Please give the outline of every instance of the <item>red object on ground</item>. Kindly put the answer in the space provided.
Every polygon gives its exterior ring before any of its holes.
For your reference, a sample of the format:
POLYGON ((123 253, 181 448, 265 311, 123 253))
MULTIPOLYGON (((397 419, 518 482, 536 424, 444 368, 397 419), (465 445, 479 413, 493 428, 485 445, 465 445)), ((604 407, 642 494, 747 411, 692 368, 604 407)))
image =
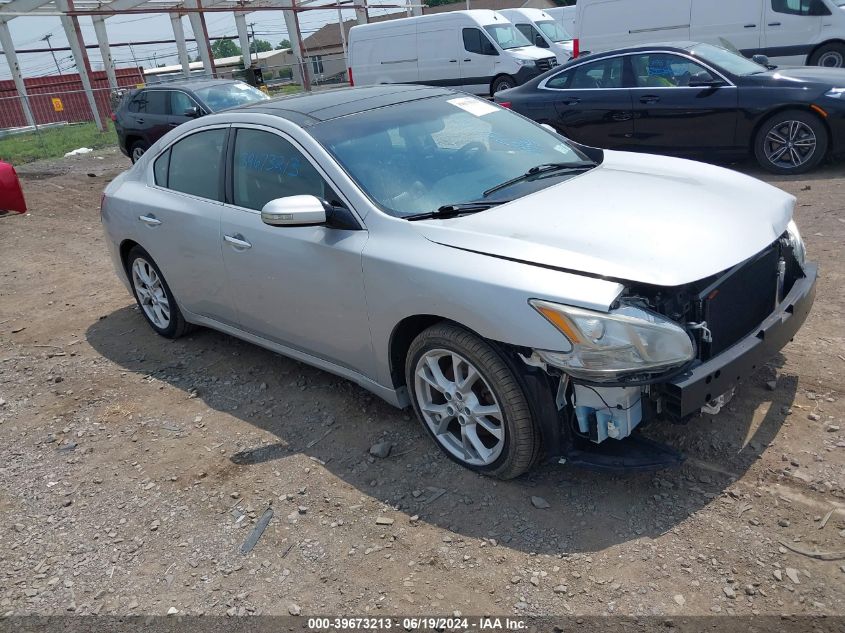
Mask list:
POLYGON ((25 214, 27 210, 21 186, 15 170, 10 164, 0 161, 0 210, 11 211, 25 214))

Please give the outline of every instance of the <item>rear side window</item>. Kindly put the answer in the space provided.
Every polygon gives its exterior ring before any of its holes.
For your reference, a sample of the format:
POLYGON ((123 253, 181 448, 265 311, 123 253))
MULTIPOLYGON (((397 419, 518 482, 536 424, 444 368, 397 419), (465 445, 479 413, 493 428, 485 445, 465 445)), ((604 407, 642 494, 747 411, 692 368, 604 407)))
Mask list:
POLYGON ((233 201, 235 205, 259 211, 269 200, 296 195, 313 195, 322 200, 335 201, 337 197, 322 177, 304 155, 288 141, 273 133, 251 129, 239 129, 235 139, 233 173, 233 201))
POLYGON ((786 14, 808 16, 818 16, 831 15, 830 11, 821 0, 772 0, 772 9, 774 12, 786 14))
POLYGON ((623 88, 623 74, 624 62, 622 57, 615 58, 606 59, 582 65, 556 76, 548 81, 546 86, 550 88, 561 89, 586 90, 593 89, 623 88))
POLYGON ((157 115, 163 115, 167 114, 169 105, 166 91, 156 90, 147 90, 141 92, 133 98, 129 106, 130 112, 157 115))
POLYGON ((129 112, 137 113, 141 112, 145 112, 146 104, 146 91, 142 91, 133 96, 129 103, 128 108, 129 112))
POLYGON ((167 188, 177 191, 213 200, 220 200, 221 166, 226 136, 226 129, 212 129, 193 134, 175 143, 168 152, 169 160, 166 167, 157 165, 165 156, 158 159, 154 168, 157 183, 159 184, 159 172, 166 169, 167 173, 167 188))
POLYGON ((494 47, 480 29, 476 28, 464 28, 462 33, 465 50, 474 53, 484 55, 496 55, 497 53, 494 47))

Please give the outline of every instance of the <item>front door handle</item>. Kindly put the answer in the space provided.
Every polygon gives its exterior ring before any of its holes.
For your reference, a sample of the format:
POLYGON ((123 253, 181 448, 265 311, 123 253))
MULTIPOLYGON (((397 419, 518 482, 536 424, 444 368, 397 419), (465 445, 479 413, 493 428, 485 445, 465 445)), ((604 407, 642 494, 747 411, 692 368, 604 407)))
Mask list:
POLYGON ((771 23, 768 23, 768 26, 773 27, 777 26, 781 26, 783 24, 780 22, 775 22, 771 23))
POLYGON ((171 122, 170 121, 169 126, 174 127, 176 127, 180 125, 180 123, 178 122, 171 122))
POLYGON ((162 224, 161 220, 157 219, 154 215, 142 215, 137 218, 149 226, 157 226, 162 224))
POLYGON ((136 118, 136 123, 141 124, 145 123, 144 122, 144 119, 142 118, 136 118))
POLYGON ((243 238, 245 237, 239 233, 233 236, 228 235, 224 235, 224 241, 228 242, 238 249, 247 249, 251 248, 252 244, 243 238))
POLYGON ((660 102, 660 97, 653 95, 646 95, 641 97, 640 98, 640 102, 644 104, 652 104, 660 102))
POLYGON ((743 26, 745 27, 743 28, 756 28, 756 24, 747 24, 743 26))
POLYGON ((471 59, 469 58, 467 58, 462 60, 465 62, 471 62, 471 59))

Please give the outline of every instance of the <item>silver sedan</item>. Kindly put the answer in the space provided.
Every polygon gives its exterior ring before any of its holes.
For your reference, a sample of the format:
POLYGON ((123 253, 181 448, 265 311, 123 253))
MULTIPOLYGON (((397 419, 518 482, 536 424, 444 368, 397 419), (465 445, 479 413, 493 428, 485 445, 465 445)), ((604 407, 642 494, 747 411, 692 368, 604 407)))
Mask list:
POLYGON ((487 101, 448 90, 415 86, 378 86, 274 100, 208 116, 180 126, 154 144, 134 166, 107 186, 101 213, 115 267, 155 333, 175 339, 197 325, 211 327, 348 378, 400 408, 411 405, 426 429, 449 457, 467 467, 501 478, 517 477, 544 456, 600 467, 660 467, 675 459, 640 442, 636 427, 657 417, 687 418, 703 410, 716 413, 745 373, 781 348, 801 325, 812 303, 816 271, 804 258, 803 243, 791 217, 794 199, 773 187, 726 170, 675 159, 611 152, 580 146, 531 121, 487 101))

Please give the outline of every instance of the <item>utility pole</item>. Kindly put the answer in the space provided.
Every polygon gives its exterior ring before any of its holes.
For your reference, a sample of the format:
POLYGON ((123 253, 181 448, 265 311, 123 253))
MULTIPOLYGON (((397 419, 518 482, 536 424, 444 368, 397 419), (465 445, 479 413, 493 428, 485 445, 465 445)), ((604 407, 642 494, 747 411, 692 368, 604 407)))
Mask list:
POLYGON ((128 46, 133 59, 133 62, 136 68, 140 67, 139 66, 137 59, 134 53, 134 50, 131 43, 129 43, 128 46))
POLYGON ((250 59, 252 62, 252 48, 255 47, 255 62, 258 58, 257 53, 258 53, 257 48, 257 44, 254 31, 255 22, 248 24, 250 30, 252 42, 250 46, 250 59))
POLYGON ((50 42, 50 40, 53 35, 49 33, 42 38, 41 37, 41 41, 46 41, 48 46, 57 70, 57 74, 61 75, 61 70, 58 62, 50 42))

